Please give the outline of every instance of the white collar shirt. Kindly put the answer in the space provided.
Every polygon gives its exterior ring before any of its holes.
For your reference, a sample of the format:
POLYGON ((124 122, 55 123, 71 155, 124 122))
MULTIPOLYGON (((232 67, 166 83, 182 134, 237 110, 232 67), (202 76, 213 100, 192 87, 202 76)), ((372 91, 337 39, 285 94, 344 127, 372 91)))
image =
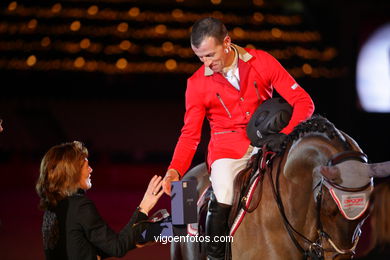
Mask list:
POLYGON ((234 58, 233 62, 230 66, 223 69, 222 74, 237 90, 240 90, 240 82, 238 64, 238 53, 235 47, 233 45, 232 48, 234 51, 234 58))

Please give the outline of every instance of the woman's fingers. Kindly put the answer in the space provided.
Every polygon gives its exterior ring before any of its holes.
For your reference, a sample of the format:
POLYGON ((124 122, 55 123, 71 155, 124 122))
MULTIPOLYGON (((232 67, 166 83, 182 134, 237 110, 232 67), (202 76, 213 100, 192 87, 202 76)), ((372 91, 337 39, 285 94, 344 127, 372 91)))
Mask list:
POLYGON ((160 181, 156 184, 155 189, 156 192, 160 190, 162 186, 162 182, 163 184, 162 179, 160 179, 160 181))
POLYGON ((158 199, 164 194, 164 190, 162 189, 161 188, 159 192, 158 192, 156 196, 158 199))
POLYGON ((148 190, 150 191, 154 191, 152 190, 157 186, 160 181, 161 183, 161 176, 154 175, 150 181, 148 186, 148 190))
POLYGON ((163 193, 163 190, 161 189, 162 185, 162 177, 160 176, 154 175, 151 179, 148 186, 143 199, 140 204, 140 206, 144 213, 147 214, 155 205, 163 193))
POLYGON ((149 186, 155 186, 159 179, 161 179, 161 176, 154 175, 150 181, 149 184, 149 186))
POLYGON ((148 190, 150 192, 154 195, 155 195, 160 191, 162 184, 162 177, 160 176, 155 175, 151 180, 149 185, 148 190))

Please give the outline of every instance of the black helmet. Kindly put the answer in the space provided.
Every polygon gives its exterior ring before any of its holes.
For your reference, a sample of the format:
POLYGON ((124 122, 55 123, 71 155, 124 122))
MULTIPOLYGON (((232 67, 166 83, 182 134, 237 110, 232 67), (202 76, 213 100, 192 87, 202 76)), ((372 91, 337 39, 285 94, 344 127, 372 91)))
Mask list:
POLYGON ((287 126, 291 118, 292 114, 292 108, 284 99, 280 98, 272 98, 263 102, 257 109, 251 118, 247 126, 247 135, 250 140, 252 145, 257 146, 261 146, 263 141, 269 136, 273 134, 278 133, 285 127, 287 126))

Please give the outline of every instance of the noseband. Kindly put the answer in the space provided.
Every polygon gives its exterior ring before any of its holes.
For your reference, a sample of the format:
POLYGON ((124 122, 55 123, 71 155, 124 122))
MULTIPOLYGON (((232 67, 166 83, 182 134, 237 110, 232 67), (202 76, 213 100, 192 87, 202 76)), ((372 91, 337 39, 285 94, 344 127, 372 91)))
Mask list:
MULTIPOLYGON (((361 227, 365 219, 362 220, 357 226, 353 235, 353 244, 351 248, 345 250, 338 247, 336 245, 329 234, 324 231, 320 216, 321 214, 321 210, 323 190, 323 185, 324 181, 328 182, 332 186, 337 189, 350 192, 356 192, 364 190, 371 184, 369 183, 364 186, 356 188, 350 188, 339 185, 328 180, 322 177, 321 182, 315 187, 319 187, 319 191, 316 197, 317 229, 318 237, 317 241, 312 241, 293 227, 286 216, 279 189, 279 178, 282 159, 280 159, 276 175, 276 182, 274 182, 271 169, 269 178, 270 180, 274 197, 280 212, 285 226, 294 244, 303 255, 306 260, 309 256, 312 259, 324 259, 324 251, 336 252, 336 255, 342 254, 345 255, 354 255, 361 233, 361 227), (304 242, 309 244, 309 249, 304 249, 298 241, 295 235, 299 236, 304 242), (329 249, 324 249, 323 244, 323 238, 332 246, 333 250, 329 249)), ((355 151, 346 151, 344 152, 338 153, 330 158, 327 164, 329 166, 333 166, 348 160, 354 160, 366 163, 367 161, 367 156, 363 153, 355 151)), ((268 167, 272 167, 272 163, 269 163, 268 167)))

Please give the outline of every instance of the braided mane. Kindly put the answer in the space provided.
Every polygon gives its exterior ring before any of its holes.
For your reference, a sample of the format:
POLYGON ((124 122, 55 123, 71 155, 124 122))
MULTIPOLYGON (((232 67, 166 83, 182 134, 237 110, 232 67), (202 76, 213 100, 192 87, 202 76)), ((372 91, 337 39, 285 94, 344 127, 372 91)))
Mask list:
POLYGON ((283 150, 286 148, 287 144, 299 139, 307 134, 315 132, 323 133, 330 139, 336 138, 340 140, 346 150, 351 148, 350 144, 348 143, 337 128, 329 120, 324 117, 320 115, 316 114, 306 121, 303 122, 296 126, 292 132, 288 136, 285 141, 282 145, 283 150))
MULTIPOLYGON (((326 135, 329 139, 334 139, 339 140, 346 150, 351 150, 351 145, 346 140, 339 130, 330 121, 323 117, 317 114, 312 116, 311 118, 297 125, 280 146, 281 150, 278 154, 282 155, 286 149, 288 144, 305 136, 311 133, 322 133, 326 135)), ((232 212, 231 217, 232 216, 229 220, 229 226, 234 222, 234 218, 238 209, 242 202, 240 200, 242 196, 241 192, 245 192, 249 186, 247 185, 250 183, 250 179, 256 172, 259 168, 259 160, 261 160, 262 153, 258 152, 256 156, 252 156, 247 165, 246 168, 239 172, 235 178, 234 183, 234 198, 232 212)), ((247 209, 250 212, 254 210, 257 206, 255 208, 247 209)), ((259 199, 257 196, 255 200, 259 199)))

